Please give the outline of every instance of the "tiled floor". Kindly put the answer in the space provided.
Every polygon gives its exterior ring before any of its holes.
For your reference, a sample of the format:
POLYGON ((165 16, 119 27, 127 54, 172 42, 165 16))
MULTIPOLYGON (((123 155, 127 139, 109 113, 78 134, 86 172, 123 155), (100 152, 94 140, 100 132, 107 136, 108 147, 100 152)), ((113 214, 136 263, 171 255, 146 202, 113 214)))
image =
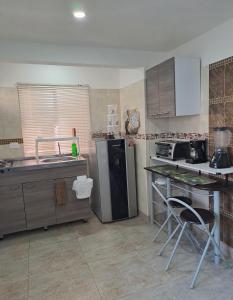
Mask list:
POLYGON ((158 242, 154 243, 151 241, 156 228, 145 223, 143 219, 139 217, 131 220, 103 225, 93 216, 89 222, 85 224, 79 222, 51 228, 47 231, 39 230, 29 233, 18 234, 7 238, 0 242, 0 300, 111 300, 115 299, 122 300, 182 300, 186 299, 193 300, 233 300, 233 270, 223 266, 217 267, 207 261, 199 278, 197 288, 193 290, 189 289, 190 280, 197 258, 187 246, 181 248, 173 265, 169 272, 164 272, 164 266, 167 260, 168 251, 164 257, 158 257, 157 252, 161 244, 158 242))

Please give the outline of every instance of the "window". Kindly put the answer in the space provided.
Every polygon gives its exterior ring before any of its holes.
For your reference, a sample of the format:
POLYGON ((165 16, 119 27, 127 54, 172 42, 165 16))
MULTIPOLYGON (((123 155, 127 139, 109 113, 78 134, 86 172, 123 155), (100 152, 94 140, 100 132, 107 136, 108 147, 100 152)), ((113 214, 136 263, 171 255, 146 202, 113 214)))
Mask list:
MULTIPOLYGON (((89 98, 89 89, 85 86, 49 86, 19 84, 17 87, 18 91, 21 115, 22 128, 24 143, 24 151, 26 156, 35 156, 35 137, 41 137, 64 136, 72 136, 72 128, 76 128, 77 134, 80 139, 80 143, 81 153, 87 153, 88 149, 90 134, 90 121, 89 98)), ((58 151, 57 143, 49 142, 47 143, 40 143, 39 154, 42 155, 53 154, 58 151)), ((61 142, 61 149, 62 153, 71 153, 71 145, 72 141, 61 142)))

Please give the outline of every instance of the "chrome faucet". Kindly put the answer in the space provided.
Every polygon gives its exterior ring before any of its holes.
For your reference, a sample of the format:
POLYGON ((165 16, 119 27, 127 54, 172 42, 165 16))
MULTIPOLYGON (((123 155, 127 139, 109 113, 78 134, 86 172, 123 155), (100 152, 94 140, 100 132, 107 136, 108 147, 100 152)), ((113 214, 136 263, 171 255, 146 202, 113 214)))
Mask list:
POLYGON ((61 147, 59 141, 58 143, 59 155, 60 156, 62 156, 61 151, 61 147))

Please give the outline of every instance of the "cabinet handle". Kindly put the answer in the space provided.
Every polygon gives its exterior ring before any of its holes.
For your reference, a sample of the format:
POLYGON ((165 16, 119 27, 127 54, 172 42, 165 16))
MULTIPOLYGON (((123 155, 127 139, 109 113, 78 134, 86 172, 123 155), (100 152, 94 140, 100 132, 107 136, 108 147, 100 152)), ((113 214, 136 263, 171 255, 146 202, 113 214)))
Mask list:
POLYGON ((160 115, 169 114, 171 112, 160 112, 162 113, 157 113, 160 115))
POLYGON ((163 113, 150 114, 151 116, 155 116, 168 114, 171 112, 161 112, 163 113))

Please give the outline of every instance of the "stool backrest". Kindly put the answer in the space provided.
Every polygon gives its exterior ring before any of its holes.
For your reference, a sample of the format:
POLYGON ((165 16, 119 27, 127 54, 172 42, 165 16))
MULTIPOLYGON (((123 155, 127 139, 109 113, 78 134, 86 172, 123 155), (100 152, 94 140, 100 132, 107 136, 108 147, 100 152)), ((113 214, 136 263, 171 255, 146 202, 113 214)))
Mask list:
POLYGON ((177 215, 177 214, 174 209, 171 209, 171 205, 169 205, 167 198, 166 198, 156 185, 156 184, 152 182, 152 186, 158 194, 159 194, 163 201, 166 205, 168 210, 173 216, 177 221, 179 224, 180 222, 180 221, 177 215))
POLYGON ((206 224, 204 222, 202 218, 197 212, 196 210, 186 203, 181 200, 176 198, 171 197, 166 200, 166 201, 171 212, 172 211, 174 214, 174 209, 171 204, 173 201, 173 203, 175 202, 180 204, 184 207, 192 212, 197 218, 202 226, 204 226, 204 228, 206 228, 206 224))
POLYGON ((156 183, 152 182, 152 186, 160 196, 165 204, 168 206, 168 204, 167 199, 155 184, 156 183))

